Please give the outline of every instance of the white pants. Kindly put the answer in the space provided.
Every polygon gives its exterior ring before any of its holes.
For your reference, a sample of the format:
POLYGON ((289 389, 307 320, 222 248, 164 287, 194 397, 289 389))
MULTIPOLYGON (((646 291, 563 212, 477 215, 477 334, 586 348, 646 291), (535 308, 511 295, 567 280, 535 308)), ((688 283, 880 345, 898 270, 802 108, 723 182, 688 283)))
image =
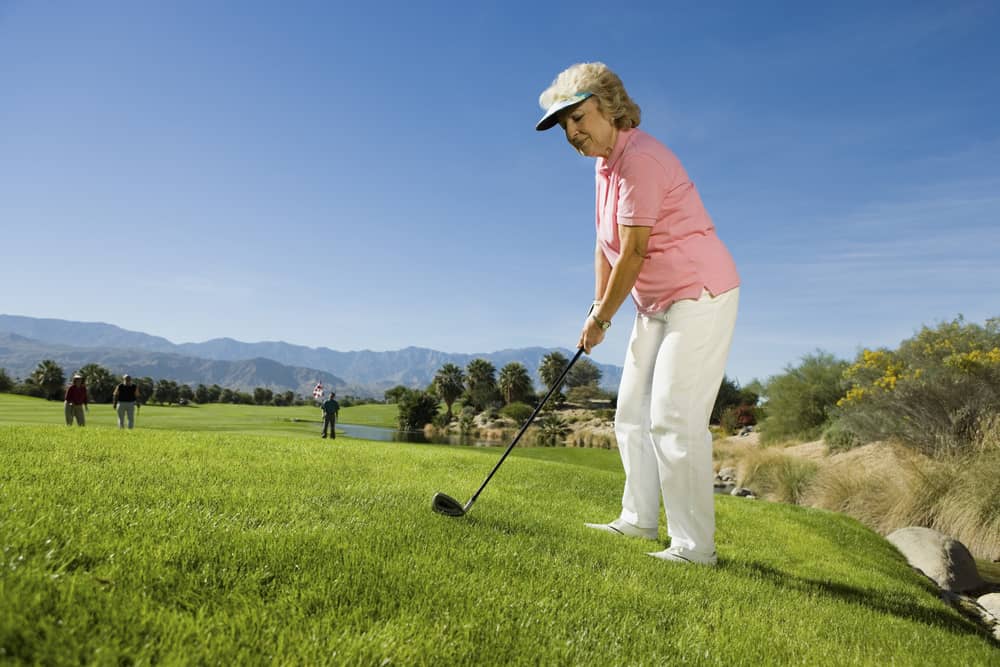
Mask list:
POLYGON ((662 495, 672 547, 680 547, 707 554, 714 552, 715 522, 711 433, 707 430, 711 412, 723 378, 738 309, 739 288, 713 297, 705 290, 699 299, 674 302, 666 311, 651 316, 637 315, 630 339, 619 392, 615 424, 616 437, 626 476, 620 518, 643 529, 658 526, 659 499, 662 495))
POLYGON ((119 401, 117 406, 118 426, 120 429, 124 428, 126 416, 127 418, 127 425, 129 429, 133 429, 134 425, 135 405, 137 404, 133 401, 127 402, 123 402, 119 401))

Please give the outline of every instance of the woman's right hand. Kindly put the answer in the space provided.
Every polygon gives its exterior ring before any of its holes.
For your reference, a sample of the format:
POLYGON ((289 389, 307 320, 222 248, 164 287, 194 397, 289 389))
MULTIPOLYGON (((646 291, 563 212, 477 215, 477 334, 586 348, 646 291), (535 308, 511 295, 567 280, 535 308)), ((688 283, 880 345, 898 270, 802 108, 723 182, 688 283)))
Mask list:
POLYGON ((577 347, 583 348, 585 353, 589 355, 593 347, 599 345, 605 339, 605 330, 597 323, 593 317, 588 315, 584 324, 577 347))

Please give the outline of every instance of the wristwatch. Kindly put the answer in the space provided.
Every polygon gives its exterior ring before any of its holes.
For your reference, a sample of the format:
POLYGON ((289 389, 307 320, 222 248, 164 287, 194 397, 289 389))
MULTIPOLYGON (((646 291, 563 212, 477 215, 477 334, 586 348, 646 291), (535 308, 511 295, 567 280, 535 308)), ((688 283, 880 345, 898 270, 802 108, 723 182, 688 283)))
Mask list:
POLYGON ((610 328, 611 324, 611 320, 603 320, 599 319, 596 315, 592 314, 590 316, 601 329, 605 331, 610 328))

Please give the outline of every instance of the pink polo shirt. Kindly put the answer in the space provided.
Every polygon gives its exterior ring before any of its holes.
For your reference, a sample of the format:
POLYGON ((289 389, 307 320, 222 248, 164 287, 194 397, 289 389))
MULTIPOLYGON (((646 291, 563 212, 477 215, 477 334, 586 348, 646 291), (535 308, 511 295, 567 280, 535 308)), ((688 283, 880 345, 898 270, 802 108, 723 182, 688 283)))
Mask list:
POLYGON ((613 267, 621 254, 618 225, 651 227, 646 256, 632 293, 638 312, 644 314, 660 313, 677 300, 699 298, 704 288, 715 296, 739 286, 739 278, 732 256, 719 238, 694 185, 676 156, 664 145, 640 129, 621 130, 610 159, 599 158, 596 162, 596 220, 598 244, 613 267))

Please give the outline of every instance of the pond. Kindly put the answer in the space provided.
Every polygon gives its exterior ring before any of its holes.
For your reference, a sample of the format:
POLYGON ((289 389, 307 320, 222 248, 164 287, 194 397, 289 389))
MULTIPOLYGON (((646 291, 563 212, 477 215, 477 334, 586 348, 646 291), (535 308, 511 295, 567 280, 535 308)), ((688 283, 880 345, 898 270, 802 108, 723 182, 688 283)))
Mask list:
POLYGON ((342 432, 349 437, 377 441, 460 445, 475 446, 496 446, 508 443, 493 440, 491 441, 477 439, 473 436, 443 435, 428 437, 421 431, 402 431, 389 428, 354 424, 338 423, 337 430, 342 432))

